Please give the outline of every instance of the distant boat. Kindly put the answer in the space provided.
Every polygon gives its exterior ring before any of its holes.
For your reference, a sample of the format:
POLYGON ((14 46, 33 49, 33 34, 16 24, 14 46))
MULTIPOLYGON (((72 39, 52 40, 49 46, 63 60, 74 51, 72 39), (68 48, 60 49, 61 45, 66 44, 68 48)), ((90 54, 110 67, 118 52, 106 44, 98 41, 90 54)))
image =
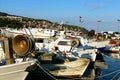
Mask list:
POLYGON ((103 47, 97 49, 103 53, 111 53, 118 54, 120 51, 120 47, 118 46, 114 47, 108 46, 103 47))
POLYGON ((33 36, 35 38, 48 38, 56 35, 56 34, 55 30, 48 29, 36 28, 24 28, 20 29, 16 30, 18 29, 7 28, 5 29, 3 29, 2 32, 3 35, 9 37, 14 37, 18 35, 21 35, 26 34, 30 36, 33 36))
POLYGON ((111 53, 109 56, 112 58, 116 59, 120 59, 120 53, 117 54, 111 53))
POLYGON ((112 46, 105 46, 107 47, 102 47, 97 49, 105 55, 113 59, 120 59, 120 46, 110 47, 112 46))

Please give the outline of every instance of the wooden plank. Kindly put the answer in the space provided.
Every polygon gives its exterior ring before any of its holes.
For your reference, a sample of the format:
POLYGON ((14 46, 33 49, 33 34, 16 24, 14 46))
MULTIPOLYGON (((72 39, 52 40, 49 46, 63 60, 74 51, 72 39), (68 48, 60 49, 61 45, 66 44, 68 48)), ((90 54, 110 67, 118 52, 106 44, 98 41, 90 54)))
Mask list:
POLYGON ((12 45, 9 38, 5 38, 4 41, 5 50, 6 58, 6 64, 9 64, 14 63, 13 52, 11 46, 12 45))

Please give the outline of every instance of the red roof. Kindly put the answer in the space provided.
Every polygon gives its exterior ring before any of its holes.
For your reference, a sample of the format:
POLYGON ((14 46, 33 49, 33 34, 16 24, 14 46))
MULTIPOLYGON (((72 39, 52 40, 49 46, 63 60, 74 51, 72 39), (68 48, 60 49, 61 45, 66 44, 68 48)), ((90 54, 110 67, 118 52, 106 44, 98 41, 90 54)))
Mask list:
POLYGON ((46 28, 43 26, 37 26, 37 28, 46 28))

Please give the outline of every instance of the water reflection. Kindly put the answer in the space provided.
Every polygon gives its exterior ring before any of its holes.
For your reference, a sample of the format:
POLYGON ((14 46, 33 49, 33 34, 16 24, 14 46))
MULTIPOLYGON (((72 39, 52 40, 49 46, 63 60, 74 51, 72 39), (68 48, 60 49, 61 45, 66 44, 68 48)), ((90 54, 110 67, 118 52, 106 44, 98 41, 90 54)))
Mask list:
POLYGON ((108 68, 99 67, 98 70, 102 70, 101 71, 101 74, 97 75, 99 74, 96 74, 96 80, 120 80, 120 56, 118 52, 118 54, 112 53, 104 53, 103 56, 104 59, 106 64, 107 64, 108 68), (99 69, 99 68, 100 68, 101 69, 99 69))
POLYGON ((119 60, 120 58, 120 53, 104 53, 106 56, 116 60, 119 60))

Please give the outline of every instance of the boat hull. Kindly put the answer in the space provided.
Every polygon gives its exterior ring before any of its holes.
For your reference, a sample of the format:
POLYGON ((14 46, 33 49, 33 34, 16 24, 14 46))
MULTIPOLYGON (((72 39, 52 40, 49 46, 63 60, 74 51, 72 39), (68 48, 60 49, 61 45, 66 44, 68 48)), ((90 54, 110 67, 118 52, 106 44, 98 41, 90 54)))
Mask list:
POLYGON ((34 61, 26 61, 28 62, 24 62, 12 64, 0 66, 0 80, 25 80, 25 79, 28 74, 29 73, 25 71, 29 65, 30 66, 33 62, 34 64, 34 61))
POLYGON ((103 53, 111 53, 118 54, 120 50, 119 49, 111 48, 102 47, 97 49, 99 50, 99 51, 103 53))
POLYGON ((59 77, 82 77, 88 66, 90 62, 90 60, 88 59, 81 58, 79 59, 78 59, 74 61, 67 61, 63 64, 57 64, 51 65, 49 64, 47 65, 48 64, 44 65, 43 63, 42 67, 46 68, 50 71, 48 72, 54 76, 59 77))

